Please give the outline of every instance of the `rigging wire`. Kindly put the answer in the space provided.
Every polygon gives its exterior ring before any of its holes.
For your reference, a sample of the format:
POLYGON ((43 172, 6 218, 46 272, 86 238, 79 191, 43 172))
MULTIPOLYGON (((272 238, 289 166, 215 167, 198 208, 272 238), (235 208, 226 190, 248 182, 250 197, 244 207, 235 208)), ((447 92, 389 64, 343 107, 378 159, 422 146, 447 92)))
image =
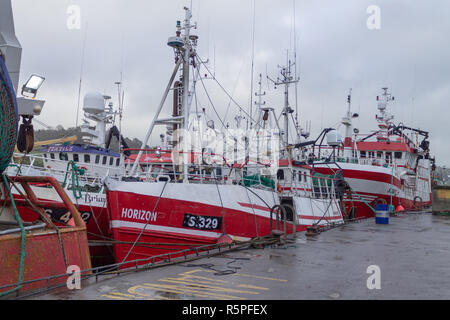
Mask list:
MULTIPOLYGON (((254 70, 255 50, 255 35, 256 15, 256 7, 255 0, 253 0, 253 20, 252 41, 252 54, 251 75, 251 84, 250 101, 249 105, 250 113, 250 119, 252 118, 253 114, 253 100, 254 74, 254 70)), ((249 119, 247 119, 247 131, 249 128, 249 119)), ((253 123, 250 123, 250 130, 253 126, 253 123)))
POLYGON ((80 102, 83 76, 84 66, 85 54, 87 37, 88 25, 88 23, 86 23, 86 28, 83 42, 82 55, 81 60, 80 75, 78 93, 77 111, 76 122, 76 129, 78 126, 79 116, 80 106, 80 102))
MULTIPOLYGON (((293 18, 294 46, 294 57, 295 65, 294 63, 295 71, 295 79, 297 80, 298 79, 297 58, 297 43, 296 22, 296 8, 295 4, 296 0, 293 0, 293 18)), ((297 135, 299 136, 299 116, 298 95, 298 83, 296 82, 295 85, 295 110, 296 108, 295 124, 297 135)))
POLYGON ((255 120, 251 117, 250 116, 248 112, 246 112, 244 108, 240 106, 241 105, 237 102, 235 100, 221 84, 207 66, 202 60, 200 56, 197 53, 197 58, 200 64, 202 64, 211 76, 213 80, 217 83, 222 90, 231 100, 239 109, 241 111, 248 117, 249 117, 250 120, 255 122, 255 120))
MULTIPOLYGON (((245 57, 242 62, 240 70, 237 78, 236 81, 235 85, 233 89, 232 95, 234 95, 235 92, 237 88, 242 71, 245 63, 245 57)), ((232 100, 230 98, 227 108, 227 110, 224 117, 224 123, 226 123, 226 122, 230 108, 232 100)))

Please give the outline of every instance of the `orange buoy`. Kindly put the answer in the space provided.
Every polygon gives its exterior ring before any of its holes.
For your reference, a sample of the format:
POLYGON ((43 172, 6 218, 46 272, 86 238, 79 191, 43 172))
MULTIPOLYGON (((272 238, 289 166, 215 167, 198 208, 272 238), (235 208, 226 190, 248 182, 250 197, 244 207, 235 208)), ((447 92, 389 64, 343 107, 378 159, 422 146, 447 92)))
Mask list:
POLYGON ((232 238, 228 235, 224 234, 226 235, 222 235, 217 241, 217 244, 232 244, 233 242, 232 238))

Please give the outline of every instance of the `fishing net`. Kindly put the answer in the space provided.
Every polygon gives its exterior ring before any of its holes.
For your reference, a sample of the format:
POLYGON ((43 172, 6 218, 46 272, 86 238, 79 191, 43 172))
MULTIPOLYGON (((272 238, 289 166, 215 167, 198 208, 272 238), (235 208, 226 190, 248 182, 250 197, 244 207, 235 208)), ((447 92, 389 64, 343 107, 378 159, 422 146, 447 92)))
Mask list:
POLYGON ((17 137, 18 123, 18 119, 17 102, 15 96, 14 88, 12 84, 6 67, 2 58, 0 56, 0 173, 4 172, 10 163, 15 147, 17 137))

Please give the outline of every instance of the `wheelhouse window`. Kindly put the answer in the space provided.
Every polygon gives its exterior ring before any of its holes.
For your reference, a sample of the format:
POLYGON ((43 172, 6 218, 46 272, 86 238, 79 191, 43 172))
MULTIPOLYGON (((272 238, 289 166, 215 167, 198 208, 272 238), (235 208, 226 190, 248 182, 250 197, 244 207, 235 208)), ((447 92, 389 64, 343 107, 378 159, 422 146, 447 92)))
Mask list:
POLYGON ((360 151, 360 157, 362 158, 366 158, 366 151, 360 151))
POLYGON ((100 162, 100 155, 96 155, 95 162, 95 164, 99 164, 100 162))
POLYGON ((114 158, 112 157, 110 157, 110 160, 109 165, 112 166, 114 162, 114 158))
POLYGON ((402 159, 403 157, 403 152, 395 152, 394 157, 395 155, 395 159, 402 159))
POLYGON ((90 155, 89 154, 85 154, 84 157, 84 162, 86 163, 90 163, 91 159, 90 160, 90 155))
POLYGON ((67 153, 59 153, 59 159, 63 161, 68 161, 69 159, 67 158, 69 158, 67 153))
POLYGON ((281 170, 278 170, 277 174, 277 178, 278 180, 282 180, 286 179, 284 177, 284 170, 280 169, 281 170))
POLYGON ((383 152, 379 151, 377 153, 377 158, 382 158, 383 156, 383 152))
POLYGON ((386 152, 386 159, 387 161, 391 161, 392 159, 392 152, 386 152))
POLYGON ((116 161, 116 166, 119 167, 120 163, 120 159, 119 157, 116 161))
POLYGON ((73 155, 73 161, 77 163, 79 162, 79 155, 75 153, 73 155))
POLYGON ((55 154, 54 153, 50 153, 50 157, 51 159, 55 159, 55 154))
POLYGON ((102 164, 105 165, 106 165, 107 161, 107 156, 103 156, 103 159, 102 164))

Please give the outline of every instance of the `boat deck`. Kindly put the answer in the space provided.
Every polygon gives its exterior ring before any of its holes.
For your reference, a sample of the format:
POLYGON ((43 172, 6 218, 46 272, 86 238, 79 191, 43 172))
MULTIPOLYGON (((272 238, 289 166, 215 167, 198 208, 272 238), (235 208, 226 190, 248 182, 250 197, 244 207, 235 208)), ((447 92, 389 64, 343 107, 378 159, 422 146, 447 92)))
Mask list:
POLYGON ((231 252, 218 256, 161 268, 101 279, 96 283, 85 283, 81 290, 34 296, 29 299, 98 300, 250 300, 284 300, 317 299, 333 300, 346 299, 450 299, 450 245, 450 217, 434 216, 430 213, 409 213, 391 217, 389 225, 378 225, 371 219, 333 229, 313 237, 307 237, 303 234, 298 235, 296 242, 278 247, 273 246, 262 249, 249 249, 231 252), (367 283, 372 274, 367 273, 368 266, 379 265, 381 289, 368 289, 367 283))

